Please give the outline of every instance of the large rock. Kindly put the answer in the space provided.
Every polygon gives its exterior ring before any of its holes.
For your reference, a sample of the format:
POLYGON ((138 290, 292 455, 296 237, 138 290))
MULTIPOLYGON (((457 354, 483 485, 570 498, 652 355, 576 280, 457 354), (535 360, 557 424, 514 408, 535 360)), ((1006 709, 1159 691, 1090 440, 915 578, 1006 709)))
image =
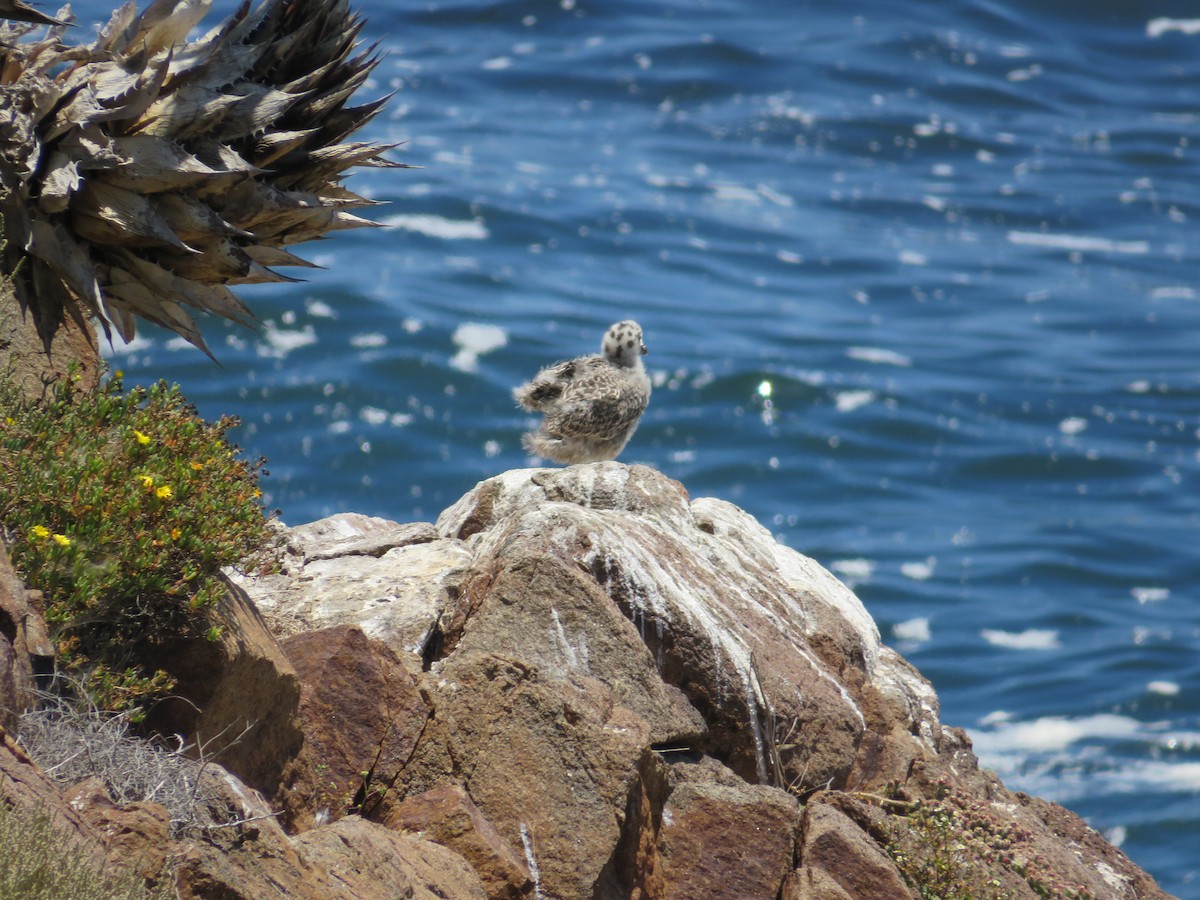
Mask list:
POLYGON ((334 821, 355 810, 371 817, 411 756, 429 713, 414 678, 388 646, 367 638, 357 625, 343 625, 292 636, 282 643, 301 680, 299 727, 303 734, 303 746, 286 768, 276 796, 284 811, 284 826, 291 831, 304 831, 321 822, 334 821))
POLYGON ((515 850, 483 815, 464 790, 456 785, 449 785, 418 794, 392 806, 388 811, 385 824, 400 831, 416 833, 452 849, 464 858, 479 876, 490 900, 518 900, 533 891, 533 881, 527 864, 515 850))
POLYGON ((425 900, 482 900, 484 893, 477 876, 462 858, 443 847, 417 837, 403 835, 353 815, 289 839, 272 808, 257 794, 220 766, 208 766, 199 794, 194 826, 173 847, 171 872, 178 895, 185 900, 220 897, 224 900, 259 900, 266 897, 286 897, 290 900, 374 900, 378 898, 425 900))
POLYGON ((799 820, 799 803, 791 794, 769 786, 689 780, 676 785, 666 798, 657 835, 662 897, 680 900, 702 897, 714 900, 777 896, 783 883, 792 868, 799 820))
POLYGON ((1024 898, 1047 884, 1122 899, 1165 897, 1152 880, 1068 812, 1009 791, 981 771, 963 732, 940 725, 936 694, 915 669, 882 642, 859 599, 817 563, 779 544, 749 515, 722 500, 690 500, 682 486, 646 467, 603 463, 508 472, 479 484, 429 527, 340 515, 291 532, 291 559, 284 575, 240 582, 279 626, 351 624, 386 644, 412 673, 428 716, 374 817, 399 829, 415 829, 460 851, 484 877, 492 897, 528 890, 511 858, 518 853, 538 898, 727 896, 835 900, 865 896, 908 896, 899 854, 924 852, 931 823, 950 822, 972 876, 1024 898), (983 837, 1001 826, 1016 856, 999 852, 983 837))
POLYGON ((789 880, 783 900, 811 900, 836 894, 833 884, 847 896, 859 900, 895 900, 909 896, 910 892, 892 860, 861 827, 822 795, 818 795, 805 807, 802 838, 799 855, 802 865, 789 880))
POLYGON ((650 732, 644 720, 617 702, 612 690, 596 678, 545 671, 520 659, 494 654, 474 653, 446 659, 424 686, 435 712, 406 775, 409 791, 425 790, 450 781, 459 783, 505 840, 522 851, 540 897, 588 897, 620 840, 627 798, 637 782, 640 759, 649 744, 650 732))
POLYGON ((247 783, 269 795, 275 792, 286 766, 299 750, 302 739, 296 720, 300 689, 296 672, 254 604, 240 587, 231 583, 213 614, 221 626, 219 638, 212 640, 203 635, 170 637, 143 646, 140 659, 149 671, 161 667, 178 679, 172 697, 153 706, 146 723, 164 735, 182 734, 206 758, 215 759, 247 783))
MULTIPOLYGON (((705 725, 702 736, 652 714, 656 741, 682 742, 719 758, 748 781, 835 786, 845 782, 868 724, 861 706, 885 696, 905 714, 905 732, 921 732, 929 751, 933 728, 920 722, 937 719, 926 682, 882 651, 877 628, 856 597, 818 564, 776 543, 765 529, 734 505, 711 499, 690 502, 682 486, 647 467, 603 463, 556 470, 516 470, 484 482, 438 518, 439 532, 463 540, 473 551, 472 573, 451 614, 441 617, 447 649, 467 638, 492 580, 529 559, 559 566, 598 587, 633 626, 654 663, 657 679, 679 689, 705 725)), ((570 647, 588 648, 587 635, 573 635, 554 613, 564 577, 551 589, 531 583, 527 593, 539 595, 551 614, 538 616, 541 628, 559 649, 556 668, 573 668, 615 684, 617 678, 600 667, 621 668, 598 654, 568 654, 570 647)), ((621 678, 627 706, 648 705, 650 692, 621 678)))
POLYGON ((122 807, 114 803, 102 781, 93 777, 67 790, 61 798, 67 807, 79 813, 92 827, 99 836, 107 857, 109 869, 120 873, 134 873, 146 883, 152 883, 164 876, 171 850, 169 813, 165 807, 156 803, 135 803, 122 807))

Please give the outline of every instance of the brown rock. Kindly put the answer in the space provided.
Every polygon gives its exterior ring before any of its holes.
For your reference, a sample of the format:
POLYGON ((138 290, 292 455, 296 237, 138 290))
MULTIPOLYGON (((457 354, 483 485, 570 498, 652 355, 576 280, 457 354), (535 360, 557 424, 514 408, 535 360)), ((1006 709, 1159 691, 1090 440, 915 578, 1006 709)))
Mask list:
POLYGON ((184 900, 218 898, 225 900, 253 900, 282 896, 294 900, 375 900, 379 898, 444 898, 480 900, 484 895, 478 880, 465 861, 447 849, 415 837, 400 834, 354 815, 309 831, 294 839, 288 837, 263 799, 219 766, 210 766, 199 797, 206 808, 198 812, 197 821, 221 823, 195 829, 175 850, 175 874, 178 893, 184 900))
MULTIPOLYGON (((786 880, 779 900, 858 900, 849 894, 829 875, 823 870, 805 867, 791 874, 786 880)), ((910 895, 901 895, 895 899, 900 900, 910 895)))
POLYGON ((658 840, 663 898, 706 898, 713 900, 772 900, 779 895, 781 887, 793 864, 795 838, 799 817, 799 803, 784 791, 759 785, 734 785, 684 782, 672 790, 662 811, 658 840))
POLYGON ((979 768, 965 733, 939 723, 937 698, 927 680, 880 640, 875 624, 852 592, 816 563, 780 545, 749 515, 722 500, 690 500, 682 486, 645 467, 600 463, 555 470, 514 470, 482 483, 439 517, 436 540, 426 530, 370 521, 327 522, 298 537, 290 571, 266 594, 284 616, 290 604, 316 612, 328 596, 337 621, 359 623, 368 637, 383 637, 414 674, 430 716, 379 815, 455 842, 487 879, 492 894, 521 887, 492 869, 505 854, 485 839, 471 804, 527 865, 536 894, 546 897, 784 896, 791 900, 910 895, 887 850, 901 836, 917 853, 935 837, 928 824, 952 821, 966 884, 998 883, 1015 898, 1032 897, 1036 886, 1060 884, 1099 896, 1163 898, 1154 882, 1062 808, 1013 794, 979 768), (990 843, 999 836, 1020 851, 1023 868, 1009 865, 990 843), (799 820, 791 793, 810 801, 792 860, 799 820))
POLYGON ((100 836, 111 867, 123 872, 134 872, 147 882, 154 882, 164 873, 171 847, 169 836, 169 814, 165 807, 156 803, 136 803, 121 807, 114 804, 103 783, 98 778, 91 778, 67 790, 63 795, 63 801, 82 816, 100 836))
POLYGON ((49 671, 55 654, 42 615, 12 567, 6 547, 0 541, 0 725, 15 731, 20 713, 36 704, 34 674, 49 671))
POLYGON ((456 655, 486 652, 517 658, 545 673, 577 672, 599 680, 612 689, 619 702, 648 722, 652 743, 695 744, 706 731, 705 722, 679 689, 665 682, 637 627, 619 612, 593 578, 561 559, 529 549, 514 547, 490 568, 475 572, 463 585, 463 598, 476 598, 479 606, 463 617, 459 629, 449 628, 445 640, 456 655))
MULTIPOLYGON (((880 667, 878 631, 855 597, 819 566, 776 544, 762 526, 732 505, 707 499, 689 503, 683 488, 650 468, 604 463, 554 470, 518 470, 483 483, 439 517, 438 530, 447 537, 467 536, 475 555, 472 579, 444 623, 448 649, 460 638, 468 643, 477 613, 487 610, 483 592, 506 584, 498 574, 534 559, 589 579, 632 624, 663 682, 679 688, 707 728, 694 740, 681 729, 667 737, 655 726, 656 740, 683 740, 721 759, 748 781, 839 783, 847 776, 866 723, 850 689, 869 682, 880 667)), ((556 662, 616 684, 613 674, 595 670, 606 657, 590 653, 585 660, 567 640, 556 662)), ((633 677, 621 700, 656 726, 662 717, 648 708, 648 691, 633 677)), ((904 676, 887 680, 887 689, 911 692, 904 676)), ((539 611, 537 631, 557 627, 553 619, 539 611)), ((610 669, 628 671, 628 653, 609 663, 610 669)), ((564 587, 572 582, 560 575, 541 579, 564 587)), ((607 606, 589 599, 593 619, 607 606)), ((559 590, 536 589, 553 604, 559 590)))
POLYGON ((468 656, 455 655, 439 664, 423 684, 436 712, 407 775, 410 793, 456 779, 508 843, 520 850, 543 897, 588 897, 619 840, 628 797, 637 780, 639 761, 650 737, 646 722, 615 702, 613 692, 597 679, 558 672, 544 672, 517 659, 475 652, 468 656))
POLYGON ((204 636, 172 638, 144 647, 141 658, 148 669, 164 668, 179 680, 172 699, 154 706, 146 725, 166 735, 180 734, 198 746, 205 757, 215 759, 249 785, 269 795, 275 792, 286 764, 296 755, 302 742, 295 718, 299 700, 299 682, 293 667, 252 602, 241 589, 231 584, 213 616, 224 627, 218 640, 209 640, 204 636))
POLYGON ((306 896, 351 897, 372 900, 376 898, 411 898, 415 900, 483 900, 487 896, 478 877, 464 859, 449 849, 431 841, 397 833, 356 816, 350 816, 330 825, 307 832, 296 839, 299 850, 314 866, 329 873, 329 878, 342 891, 323 895, 311 894, 306 896))
POLYGON ((463 857, 477 873, 490 900, 514 900, 527 896, 533 888, 533 881, 526 863, 485 817, 462 788, 455 785, 446 785, 411 797, 387 809, 383 823, 397 830, 417 833, 430 840, 448 847, 463 857))
POLYGON ((320 821, 334 821, 355 810, 373 818, 382 798, 409 759, 429 714, 415 680, 388 646, 368 639, 357 626, 343 625, 289 637, 283 645, 301 680, 299 723, 304 735, 303 749, 287 765, 277 798, 285 810, 284 825, 291 831, 304 831, 320 821))
POLYGON ((798 893, 796 897, 822 897, 828 890, 829 881, 835 882, 848 896, 860 900, 896 900, 912 895, 889 856, 852 819, 817 795, 805 807, 802 825, 802 837, 798 855, 799 869, 793 881, 796 885, 804 885, 808 893, 798 893))
POLYGON ((100 836, 83 815, 62 800, 58 790, 51 780, 25 753, 1 725, 0 728, 0 803, 28 812, 43 811, 49 816, 53 825, 63 833, 64 839, 74 841, 99 864, 104 861, 104 851, 100 836))

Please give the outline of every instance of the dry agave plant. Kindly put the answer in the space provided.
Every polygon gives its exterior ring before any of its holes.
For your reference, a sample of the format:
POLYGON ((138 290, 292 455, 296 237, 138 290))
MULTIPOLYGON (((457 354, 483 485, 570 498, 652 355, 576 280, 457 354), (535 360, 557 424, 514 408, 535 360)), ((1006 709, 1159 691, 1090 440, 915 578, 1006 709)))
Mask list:
MULTIPOLYGON (((274 267, 309 265, 286 248, 337 229, 374 224, 353 212, 372 203, 341 186, 342 175, 355 166, 401 167, 380 155, 393 146, 346 140, 378 112, 387 98, 353 107, 348 102, 379 62, 376 46, 360 48, 361 21, 343 0, 265 0, 255 8, 245 1, 227 21, 195 40, 186 39, 211 6, 211 0, 154 0, 141 14, 132 0, 117 10, 91 43, 69 45, 66 24, 35 25, 10 22, 0 25, 0 208, 7 242, 4 272, 14 272, 16 298, 34 317, 39 333, 47 343, 67 315, 81 324, 91 316, 129 341, 138 316, 170 329, 208 353, 193 316, 196 310, 247 323, 254 317, 228 286, 286 280, 274 267)), ((11 16, 13 0, 0 0, 0 17, 11 16)))

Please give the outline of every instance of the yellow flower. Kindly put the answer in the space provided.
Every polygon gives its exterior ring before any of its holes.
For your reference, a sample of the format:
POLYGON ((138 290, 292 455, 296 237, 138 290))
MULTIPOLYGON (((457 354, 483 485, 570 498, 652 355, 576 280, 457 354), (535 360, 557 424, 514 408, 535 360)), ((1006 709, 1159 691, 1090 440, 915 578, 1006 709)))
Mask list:
POLYGON ((170 533, 172 540, 178 540, 181 536, 181 531, 177 528, 173 528, 170 533))
POLYGON ((6 417, 6 425, 10 426, 16 424, 16 420, 11 417, 6 417))
POLYGON ((199 471, 204 468, 204 464, 196 461, 191 461, 190 465, 193 470, 199 471))
POLYGON ((32 527, 32 532, 35 537, 42 539, 49 537, 51 533, 49 529, 41 525, 36 525, 32 527))
POLYGON ((133 433, 138 443, 144 445, 151 443, 151 437, 134 428, 133 433))
POLYGON ((261 489, 255 488, 252 495, 256 498, 261 498, 262 494, 261 489))
POLYGON ((69 546, 71 542, 70 538, 62 534, 54 533, 52 536, 55 542, 64 547, 69 546))
POLYGON ((152 489, 154 481, 153 476, 143 474, 136 476, 142 483, 147 490, 152 489))
POLYGON ((168 499, 173 496, 173 492, 170 486, 166 485, 161 485, 155 492, 156 497, 160 499, 168 499))

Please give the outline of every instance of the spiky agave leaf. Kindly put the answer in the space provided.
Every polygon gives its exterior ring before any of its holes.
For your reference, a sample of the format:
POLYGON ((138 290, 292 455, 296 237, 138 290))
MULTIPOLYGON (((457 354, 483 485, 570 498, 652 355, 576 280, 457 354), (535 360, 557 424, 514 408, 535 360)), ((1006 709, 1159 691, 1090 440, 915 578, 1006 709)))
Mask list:
POLYGON ((361 21, 343 0, 265 0, 254 8, 246 1, 225 21, 194 41, 187 36, 208 10, 212 0, 154 0, 139 14, 132 0, 117 10, 90 45, 65 45, 65 25, 55 24, 39 38, 32 25, 0 25, 0 201, 10 253, 6 271, 17 268, 17 298, 32 311, 46 342, 65 317, 97 316, 106 332, 133 338, 135 316, 166 326, 208 353, 191 312, 197 310, 246 323, 254 317, 227 285, 289 280, 270 267, 308 265, 285 248, 338 229, 375 224, 349 211, 373 204, 342 186, 344 173, 357 166, 404 167, 381 156, 391 146, 346 140, 378 113, 387 97, 352 108, 348 102, 379 62, 377 47, 360 48, 361 21))

